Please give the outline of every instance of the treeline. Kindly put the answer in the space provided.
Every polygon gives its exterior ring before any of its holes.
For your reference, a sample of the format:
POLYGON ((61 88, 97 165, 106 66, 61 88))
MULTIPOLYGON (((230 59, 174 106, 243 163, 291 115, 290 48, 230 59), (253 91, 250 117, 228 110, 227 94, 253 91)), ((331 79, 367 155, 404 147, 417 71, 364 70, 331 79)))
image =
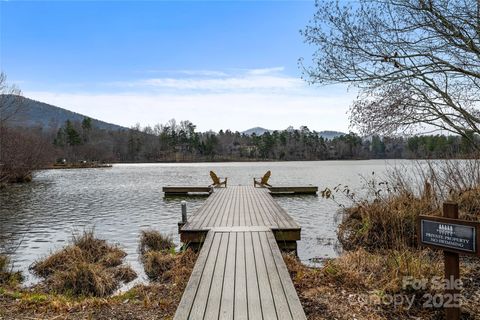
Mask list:
POLYGON ((55 134, 52 141, 56 148, 58 156, 69 161, 144 162, 226 161, 253 161, 278 160, 282 161, 303 160, 395 159, 403 159, 461 158, 471 156, 474 149, 470 141, 458 136, 430 135, 407 137, 382 137, 376 136, 364 138, 352 133, 347 134, 330 139, 323 138, 319 133, 304 126, 299 129, 290 128, 282 131, 267 132, 262 135, 248 135, 228 130, 216 132, 197 132, 196 127, 192 122, 171 120, 165 124, 143 127, 137 125, 127 130, 110 131, 93 127, 89 118, 85 118, 82 122, 67 121, 55 134))
POLYGON ((143 127, 139 125, 126 130, 116 130, 100 129, 94 126, 90 118, 84 118, 81 122, 68 120, 57 130, 52 131, 40 128, 23 128, 7 125, 5 121, 0 121, 0 183, 26 181, 30 180, 32 171, 51 166, 55 161, 72 163, 85 162, 184 162, 207 161, 263 161, 381 159, 420 159, 463 158, 472 157, 474 149, 471 140, 478 145, 478 137, 473 136, 468 140, 459 136, 429 135, 407 137, 382 137, 376 136, 365 138, 352 133, 325 140, 318 132, 305 127, 280 131, 267 132, 262 135, 248 135, 228 130, 216 132, 197 132, 194 124, 189 121, 178 122, 171 120, 165 124, 143 127))

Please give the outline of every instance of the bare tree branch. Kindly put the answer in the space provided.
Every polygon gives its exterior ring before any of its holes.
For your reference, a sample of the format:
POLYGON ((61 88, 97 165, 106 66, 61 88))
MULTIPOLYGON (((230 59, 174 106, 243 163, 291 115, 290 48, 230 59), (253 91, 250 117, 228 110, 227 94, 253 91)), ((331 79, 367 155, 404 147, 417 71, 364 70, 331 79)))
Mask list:
POLYGON ((480 134, 480 22, 478 1, 443 0, 439 1, 419 0, 361 0, 350 4, 342 4, 338 1, 316 1, 317 10, 309 24, 302 32, 306 42, 318 48, 312 56, 311 64, 307 66, 300 62, 306 80, 312 83, 325 84, 346 83, 359 89, 361 94, 351 107, 351 123, 364 134, 379 133, 389 134, 414 130, 426 125, 459 134, 468 139, 472 138, 472 133, 480 134))

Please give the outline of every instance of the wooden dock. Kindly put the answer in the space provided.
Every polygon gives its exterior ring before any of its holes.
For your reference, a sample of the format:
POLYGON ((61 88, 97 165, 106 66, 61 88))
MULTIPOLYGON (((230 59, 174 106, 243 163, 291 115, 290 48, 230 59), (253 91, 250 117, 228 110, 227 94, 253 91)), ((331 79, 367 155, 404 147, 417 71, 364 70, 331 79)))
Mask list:
POLYGON ((201 194, 210 195, 213 191, 213 187, 209 186, 166 186, 162 188, 162 190, 165 194, 165 196, 180 196, 193 195, 191 194, 197 195, 201 194))
POLYGON ((204 243, 175 315, 175 320, 196 319, 306 319, 305 315, 281 254, 278 243, 295 242, 300 239, 300 226, 273 199, 267 189, 239 186, 220 189, 216 189, 203 205, 180 230, 182 242, 204 243))
POLYGON ((227 188, 216 188, 213 194, 206 200, 204 204, 188 221, 181 229, 180 234, 182 243, 201 243, 205 238, 208 231, 213 228, 226 227, 258 226, 267 227, 272 230, 277 241, 290 242, 290 246, 296 245, 296 241, 300 239, 300 234, 301 228, 275 200, 271 196, 268 189, 264 188, 256 188, 249 186, 231 186, 227 188))
POLYGON ((318 187, 316 186, 293 186, 295 187, 289 186, 277 186, 273 187, 268 187, 268 191, 269 190, 271 195, 316 195, 318 191, 318 187))

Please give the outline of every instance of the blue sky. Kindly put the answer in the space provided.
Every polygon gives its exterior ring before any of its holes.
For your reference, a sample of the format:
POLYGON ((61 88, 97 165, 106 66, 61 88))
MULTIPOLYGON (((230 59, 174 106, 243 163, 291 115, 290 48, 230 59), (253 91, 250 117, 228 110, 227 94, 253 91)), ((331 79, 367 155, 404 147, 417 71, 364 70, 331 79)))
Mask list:
POLYGON ((21 88, 25 96, 53 104, 107 121, 129 126, 138 122, 143 125, 161 123, 173 118, 192 121, 202 130, 226 128, 242 130, 255 126, 260 126, 275 129, 304 125, 317 130, 329 129, 346 131, 348 127, 346 111, 354 96, 342 87, 311 87, 300 79, 301 71, 296 62, 303 56, 307 61, 314 49, 305 45, 299 32, 313 15, 314 1, 93 1, 0 1, 0 67, 10 80, 21 88))

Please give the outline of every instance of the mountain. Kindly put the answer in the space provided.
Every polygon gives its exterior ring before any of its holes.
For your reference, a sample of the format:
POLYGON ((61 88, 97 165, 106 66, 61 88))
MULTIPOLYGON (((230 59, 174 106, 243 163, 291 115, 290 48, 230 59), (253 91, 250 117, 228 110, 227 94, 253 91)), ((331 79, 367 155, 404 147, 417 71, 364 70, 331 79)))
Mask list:
MULTIPOLYGON (((260 127, 256 127, 249 129, 242 132, 242 133, 248 135, 252 135, 254 132, 256 136, 260 136, 267 132, 272 132, 275 130, 271 130, 260 127)), ((320 136, 321 136, 325 139, 333 139, 333 138, 345 135, 345 133, 336 131, 331 131, 325 130, 327 131, 322 131, 318 132, 320 136)), ((296 130, 292 127, 289 127, 285 130, 290 131, 296 130)))
MULTIPOLYGON (((75 122, 81 122, 87 116, 45 103, 22 97, 21 102, 22 107, 20 112, 15 117, 12 122, 15 126, 28 127, 42 127, 48 129, 56 129, 60 127, 68 120, 75 122)), ((122 130, 126 130, 127 128, 95 119, 92 118, 92 126, 101 129, 113 131, 122 130)))
POLYGON ((336 137, 342 136, 347 134, 346 133, 335 131, 320 131, 319 133, 324 139, 328 139, 330 140, 336 137))
POLYGON ((260 127, 256 127, 249 129, 242 132, 242 134, 249 135, 250 135, 254 134, 258 136, 262 135, 267 132, 272 132, 272 130, 270 130, 260 127))

